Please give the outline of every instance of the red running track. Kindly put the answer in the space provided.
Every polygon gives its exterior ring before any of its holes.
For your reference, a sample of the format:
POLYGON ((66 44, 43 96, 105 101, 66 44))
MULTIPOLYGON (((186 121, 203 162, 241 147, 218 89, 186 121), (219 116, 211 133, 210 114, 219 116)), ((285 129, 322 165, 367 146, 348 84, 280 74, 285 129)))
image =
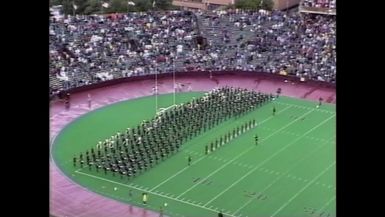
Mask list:
MULTIPOLYGON (((159 213, 132 206, 109 198, 104 197, 88 190, 75 183, 64 175, 57 167, 51 157, 50 162, 50 214, 59 217, 150 217, 159 216, 159 213)), ((143 80, 123 83, 115 85, 78 93, 71 95, 71 107, 67 112, 62 102, 54 102, 50 108, 50 136, 52 141, 57 134, 69 123, 75 119, 91 110, 117 102, 153 94, 152 89, 155 85, 154 80, 143 80), (92 109, 88 108, 87 94, 92 95, 92 109)), ((278 87, 282 89, 282 95, 291 97, 302 98, 316 101, 321 97, 326 101, 332 103, 336 103, 335 89, 314 87, 303 83, 297 84, 283 81, 254 79, 233 75, 224 75, 222 76, 217 76, 213 79, 201 77, 193 78, 177 78, 175 82, 186 84, 182 91, 188 91, 187 86, 191 86, 191 91, 207 91, 217 87, 226 85, 256 90, 269 93, 270 92, 275 93, 278 87)), ((173 86, 171 78, 158 79, 158 89, 160 94, 173 92, 173 86)))

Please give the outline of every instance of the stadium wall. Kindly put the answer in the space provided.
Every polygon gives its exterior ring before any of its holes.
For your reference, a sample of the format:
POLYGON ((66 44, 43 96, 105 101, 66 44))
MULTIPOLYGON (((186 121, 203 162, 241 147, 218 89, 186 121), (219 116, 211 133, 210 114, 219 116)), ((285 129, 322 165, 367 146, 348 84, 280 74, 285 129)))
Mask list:
MULTIPOLYGON (((205 10, 206 8, 207 10, 207 4, 222 5, 224 6, 233 4, 237 1, 235 0, 204 0, 200 1, 192 0, 173 0, 172 3, 173 5, 178 6, 190 8, 201 9, 205 10)), ((292 7, 299 4, 300 0, 273 0, 274 5, 272 9, 280 10, 284 10, 284 9, 292 7)))
MULTIPOLYGON (((274 93, 278 88, 282 88, 282 95, 317 101, 319 97, 323 97, 326 102, 335 102, 336 98, 335 93, 335 85, 324 82, 312 81, 300 82, 298 78, 294 77, 265 73, 234 71, 218 72, 196 72, 191 71, 187 72, 175 73, 175 82, 186 85, 182 91, 208 91, 219 86, 232 86, 258 90, 268 93, 274 93), (191 90, 187 87, 191 86, 191 90)), ((50 105, 50 136, 52 142, 57 134, 70 122, 92 110, 104 107, 113 103, 145 96, 153 94, 154 79, 155 75, 146 75, 127 78, 123 78, 77 88, 70 90, 74 93, 71 97, 71 107, 67 110, 62 101, 56 101, 50 105), (88 93, 92 98, 92 107, 90 108, 88 102, 88 93)), ((52 160, 50 163, 50 213, 56 216, 90 216, 94 217, 119 216, 137 216, 157 217, 159 214, 117 201, 92 192, 68 179, 59 169, 52 160), (83 201, 88 201, 86 205, 83 201)), ((160 94, 173 93, 173 73, 159 74, 158 85, 160 94)))
MULTIPOLYGON (((245 76, 249 77, 252 79, 263 79, 275 81, 286 81, 300 83, 316 87, 330 88, 335 89, 335 84, 321 81, 310 80, 304 81, 300 81, 300 78, 293 76, 288 76, 276 74, 248 71, 211 71, 212 76, 230 75, 245 76)), ((93 89, 117 84, 132 81, 146 80, 151 79, 155 79, 155 74, 148 75, 144 75, 129 77, 115 79, 101 82, 94 84, 78 87, 69 90, 66 92, 73 93, 80 92, 93 89)), ((187 77, 191 78, 198 77, 206 77, 210 76, 210 71, 190 71, 186 72, 178 72, 174 74, 179 78, 183 77, 187 77)), ((173 77, 173 73, 163 73, 156 76, 160 79, 161 78, 173 77)))
POLYGON ((278 10, 282 10, 293 7, 294 6, 299 5, 300 1, 301 0, 273 0, 274 4, 274 9, 278 10))

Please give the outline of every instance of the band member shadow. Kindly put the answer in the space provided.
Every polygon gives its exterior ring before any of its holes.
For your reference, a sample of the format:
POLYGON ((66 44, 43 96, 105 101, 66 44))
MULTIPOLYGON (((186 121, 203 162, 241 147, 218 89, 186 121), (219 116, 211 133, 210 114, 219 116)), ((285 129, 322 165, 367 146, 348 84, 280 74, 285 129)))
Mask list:
POLYGON ((244 192, 244 196, 249 198, 258 200, 263 201, 267 199, 268 198, 267 195, 257 192, 245 191, 244 192))
POLYGON ((199 183, 201 185, 211 185, 213 181, 208 179, 201 179, 200 177, 194 178, 193 176, 192 181, 193 179, 193 183, 199 183))
POLYGON ((324 211, 320 211, 316 209, 307 207, 304 207, 304 212, 308 214, 309 214, 310 217, 334 217, 331 214, 324 211))

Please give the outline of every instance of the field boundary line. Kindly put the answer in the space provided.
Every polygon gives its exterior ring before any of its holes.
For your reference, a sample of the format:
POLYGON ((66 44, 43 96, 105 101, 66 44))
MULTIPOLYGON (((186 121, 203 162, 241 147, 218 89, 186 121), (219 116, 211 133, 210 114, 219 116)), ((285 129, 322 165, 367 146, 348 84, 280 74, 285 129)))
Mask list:
MULTIPOLYGON (((230 164, 237 159, 243 155, 247 153, 252 149, 256 147, 255 146, 251 146, 245 150, 235 157, 230 161, 226 163, 214 171, 212 172, 200 181, 199 181, 195 184, 182 193, 176 198, 178 198, 188 192, 192 189, 194 188, 202 182, 202 180, 204 180, 210 177, 225 167, 230 164)), ((305 116, 312 112, 312 110, 306 112, 296 119, 290 122, 283 127, 276 131, 271 134, 260 141, 262 142, 266 140, 282 130, 286 128, 297 121, 304 116, 305 116)))
MULTIPOLYGON (((173 175, 168 178, 151 189, 151 191, 157 188, 170 180, 184 171, 188 168, 190 167, 188 166, 185 167, 173 175)), ((202 156, 192 163, 193 164, 195 164, 204 159, 207 155, 204 155, 202 156)), ((274 117, 270 116, 271 117, 267 118, 259 123, 258 123, 257 127, 267 121, 271 119, 272 118, 274 117)), ((280 111, 276 113, 278 114, 292 107, 293 106, 288 106, 286 107, 280 111)))
MULTIPOLYGON (((308 109, 306 110, 313 109, 311 107, 303 106, 289 103, 281 102, 276 102, 274 103, 285 105, 293 105, 291 106, 299 108, 308 109)), ((322 112, 326 113, 335 114, 336 112, 331 111, 324 109, 317 108, 316 110, 322 112)))
MULTIPOLYGON (((105 181, 119 185, 134 189, 141 191, 147 192, 152 194, 172 200, 190 205, 200 208, 215 212, 216 213, 221 210, 218 209, 214 209, 199 205, 193 203, 168 196, 143 189, 143 187, 135 187, 131 185, 127 185, 122 183, 107 179, 97 176, 82 172, 78 171, 75 171, 76 173, 81 174, 87 176, 105 181)), ((222 213, 225 214, 227 216, 233 217, 237 217, 227 213, 222 213)))
POLYGON ((260 163, 258 165, 248 172, 235 182, 225 189, 221 191, 222 192, 210 200, 204 205, 206 205, 210 203, 216 199, 242 180, 249 175, 259 168, 267 162, 270 161, 270 160, 293 144, 294 144, 301 139, 307 134, 311 132, 315 129, 322 125, 329 120, 335 116, 333 115, 331 116, 315 126, 310 129, 303 134, 301 135, 303 136, 298 137, 292 141, 270 156, 260 163))
POLYGON ((325 169, 315 177, 306 185, 301 189, 292 197, 280 207, 269 217, 273 217, 275 216, 293 200, 307 188, 320 177, 326 172, 333 166, 334 166, 336 162, 335 161, 331 164, 325 169))
POLYGON ((320 212, 328 206, 336 197, 336 195, 332 195, 334 196, 326 202, 319 210, 320 212))
MULTIPOLYGON (((268 189, 274 184, 278 181, 285 177, 285 175, 288 175, 291 170, 292 170, 301 163, 315 153, 328 144, 328 142, 326 142, 324 143, 315 149, 313 150, 308 154, 307 154, 295 163, 287 170, 285 172, 281 172, 279 176, 278 177, 274 179, 274 181, 269 184, 259 192, 261 193, 265 192, 268 189)), ((242 206, 236 210, 233 214, 234 215, 245 207, 252 202, 254 198, 251 198, 242 206)))

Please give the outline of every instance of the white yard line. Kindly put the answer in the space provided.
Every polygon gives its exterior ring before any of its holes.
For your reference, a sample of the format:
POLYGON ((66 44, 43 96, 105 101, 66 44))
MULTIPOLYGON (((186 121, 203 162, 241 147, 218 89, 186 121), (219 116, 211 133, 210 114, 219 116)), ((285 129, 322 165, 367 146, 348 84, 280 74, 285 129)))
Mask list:
MULTIPOLYGON (((189 168, 188 166, 186 167, 185 167, 173 175, 168 178, 151 189, 151 191, 157 188, 170 180, 181 173, 189 168)), ((205 155, 202 156, 192 163, 193 164, 195 164, 202 160, 207 156, 205 155)), ((257 127, 258 126, 271 119, 272 118, 274 117, 272 116, 268 118, 267 118, 259 123, 258 123, 257 127)), ((289 106, 283 109, 279 112, 276 113, 278 114, 292 107, 293 106, 289 106)))
MULTIPOLYGON (((96 176, 82 172, 78 171, 75 171, 76 173, 91 177, 97 179, 112 183, 123 186, 141 191, 143 191, 162 197, 179 202, 187 204, 193 206, 211 211, 217 213, 221 210, 217 209, 210 208, 196 204, 186 201, 175 198, 161 194, 147 190, 144 189, 139 187, 136 187, 117 182, 111 180, 96 176)), ((222 213, 225 214, 227 216, 234 217, 236 217, 228 213, 222 213)))
MULTIPOLYGON (((324 142, 335 143, 335 141, 319 138, 311 136, 306 136, 303 138, 307 138, 311 140, 320 141, 324 142)), ((301 134, 295 133, 288 131, 281 131, 281 133, 295 136, 301 136, 301 134)), ((274 131, 276 130, 266 127, 260 127, 260 129, 264 129, 270 131, 274 131)))
MULTIPOLYGON (((304 160, 308 158, 312 155, 317 152, 327 144, 329 144, 326 142, 322 145, 321 145, 308 154, 304 155, 306 156, 304 157, 299 160, 294 164, 287 170, 285 172, 281 172, 279 176, 272 182, 262 190, 261 189, 260 193, 266 192, 265 191, 275 184, 278 181, 285 177, 290 171, 298 165, 302 163, 304 160)), ((236 210, 233 214, 234 215, 238 212, 245 207, 255 199, 253 198, 252 198, 242 206, 236 210)))
MULTIPOLYGON (((149 190, 151 191, 155 190, 157 188, 170 180, 181 173, 189 168, 189 166, 187 166, 185 167, 176 173, 165 180, 157 185, 151 189, 149 190)), ((205 156, 201 156, 201 157, 197 159, 197 160, 192 163, 192 165, 196 164, 197 163, 203 159, 204 159, 205 156)))
POLYGON ((286 149, 291 145, 296 143, 296 142, 302 138, 307 134, 311 132, 318 127, 322 125, 329 120, 335 116, 333 114, 332 116, 327 119, 326 119, 320 123, 304 133, 302 136, 298 137, 294 140, 286 145, 278 151, 260 163, 255 167, 239 179, 224 190, 219 194, 210 200, 204 205, 206 205, 210 203, 217 198, 223 194, 246 177, 256 170, 264 164, 269 161, 277 155, 286 149))
MULTIPOLYGON (((299 108, 308 109, 308 110, 313 108, 305 106, 304 106, 293 104, 281 102, 276 102, 274 103, 285 105, 289 105, 299 108)), ((318 108, 315 110, 322 112, 333 114, 335 114, 335 112, 323 109, 318 108)))
MULTIPOLYGON (((202 182, 202 180, 205 180, 213 175, 225 167, 230 164, 237 159, 247 153, 252 149, 256 147, 255 146, 251 146, 245 150, 238 155, 230 161, 220 167, 211 173, 200 181, 195 184, 182 193, 176 198, 178 198, 180 197, 194 188, 202 182)), ((310 110, 302 115, 296 119, 290 122, 286 125, 263 139, 261 142, 265 141, 266 140, 276 134, 282 130, 286 128, 297 121, 301 118, 307 115, 313 111, 314 110, 310 110)))
POLYGON ((336 197, 335 195, 325 203, 319 210, 320 212, 330 204, 336 197))
POLYGON ((326 168, 320 173, 315 177, 306 185, 301 189, 286 202, 273 213, 270 217, 274 217, 275 216, 283 209, 300 194, 305 190, 320 177, 325 173, 333 166, 334 166, 336 162, 334 161, 333 163, 326 168))

